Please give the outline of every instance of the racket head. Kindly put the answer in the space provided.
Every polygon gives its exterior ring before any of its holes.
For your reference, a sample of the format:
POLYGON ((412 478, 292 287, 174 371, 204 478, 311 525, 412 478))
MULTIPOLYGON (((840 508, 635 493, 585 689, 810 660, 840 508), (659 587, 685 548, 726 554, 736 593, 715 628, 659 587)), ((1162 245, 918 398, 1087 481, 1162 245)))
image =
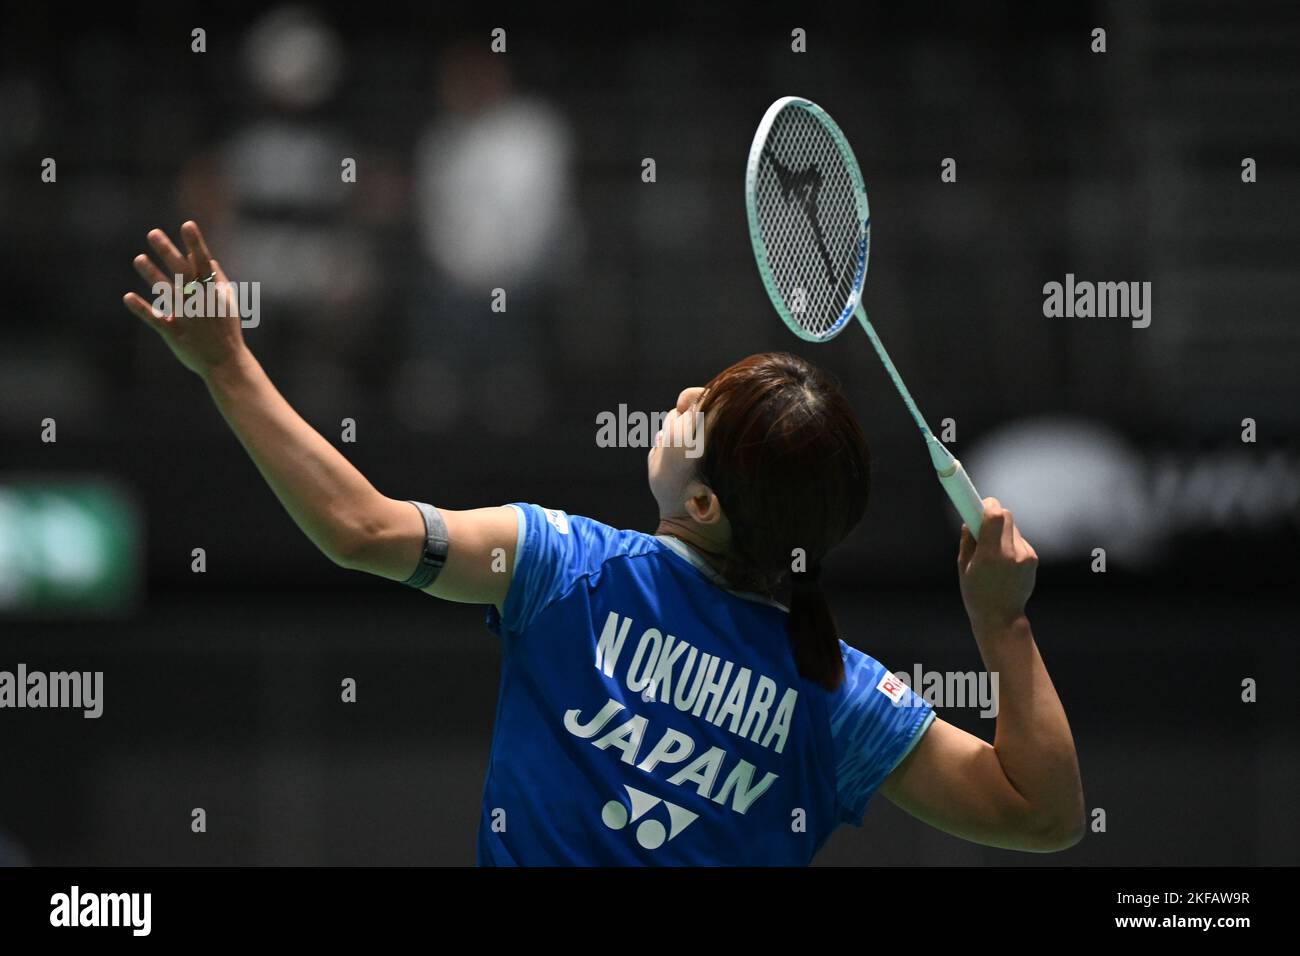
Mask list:
POLYGON ((870 214, 865 185, 856 159, 842 131, 827 112, 806 98, 786 95, 772 104, 762 118, 751 145, 746 170, 745 195, 750 236, 761 279, 778 314, 792 331, 806 341, 823 342, 833 338, 849 323, 860 301, 870 250, 870 214))

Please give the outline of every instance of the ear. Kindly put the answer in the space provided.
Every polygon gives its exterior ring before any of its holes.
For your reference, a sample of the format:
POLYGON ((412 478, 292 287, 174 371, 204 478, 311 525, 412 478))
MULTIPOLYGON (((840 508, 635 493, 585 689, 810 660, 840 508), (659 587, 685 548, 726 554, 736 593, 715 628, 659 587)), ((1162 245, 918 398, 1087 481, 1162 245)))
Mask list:
POLYGON ((719 500, 711 488, 698 481, 691 481, 686 488, 687 496, 685 503, 685 509, 688 516, 695 522, 702 525, 714 525, 722 523, 726 520, 719 500))

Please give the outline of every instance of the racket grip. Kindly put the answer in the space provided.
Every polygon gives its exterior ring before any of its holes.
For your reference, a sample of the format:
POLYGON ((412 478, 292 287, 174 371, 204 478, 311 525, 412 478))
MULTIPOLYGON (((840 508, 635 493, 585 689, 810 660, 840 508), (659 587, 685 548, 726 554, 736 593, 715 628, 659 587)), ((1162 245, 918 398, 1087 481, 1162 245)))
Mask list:
POLYGON ((928 442, 930 452, 940 483, 974 537, 978 540, 982 524, 983 506, 981 498, 960 462, 936 439, 931 438, 928 442))

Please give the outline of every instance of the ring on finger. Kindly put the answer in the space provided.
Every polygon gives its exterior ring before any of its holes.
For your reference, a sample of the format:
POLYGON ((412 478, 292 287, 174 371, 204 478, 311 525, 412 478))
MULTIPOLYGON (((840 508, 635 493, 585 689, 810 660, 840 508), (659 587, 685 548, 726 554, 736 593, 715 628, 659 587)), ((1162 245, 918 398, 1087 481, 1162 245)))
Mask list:
POLYGON ((213 282, 216 276, 215 270, 203 277, 197 277, 186 284, 183 291, 188 295, 195 291, 201 283, 205 285, 213 282))

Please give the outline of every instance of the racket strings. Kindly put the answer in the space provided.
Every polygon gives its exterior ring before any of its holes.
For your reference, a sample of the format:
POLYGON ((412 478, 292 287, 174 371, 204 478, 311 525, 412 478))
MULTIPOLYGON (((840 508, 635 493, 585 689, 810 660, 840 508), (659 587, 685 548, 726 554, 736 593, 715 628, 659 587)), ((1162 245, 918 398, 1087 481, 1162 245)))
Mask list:
POLYGON ((836 143, 824 125, 804 108, 790 107, 778 113, 764 145, 755 192, 757 212, 771 276, 788 312, 804 331, 815 337, 825 335, 840 323, 856 288, 856 276, 864 238, 854 181, 836 143))

